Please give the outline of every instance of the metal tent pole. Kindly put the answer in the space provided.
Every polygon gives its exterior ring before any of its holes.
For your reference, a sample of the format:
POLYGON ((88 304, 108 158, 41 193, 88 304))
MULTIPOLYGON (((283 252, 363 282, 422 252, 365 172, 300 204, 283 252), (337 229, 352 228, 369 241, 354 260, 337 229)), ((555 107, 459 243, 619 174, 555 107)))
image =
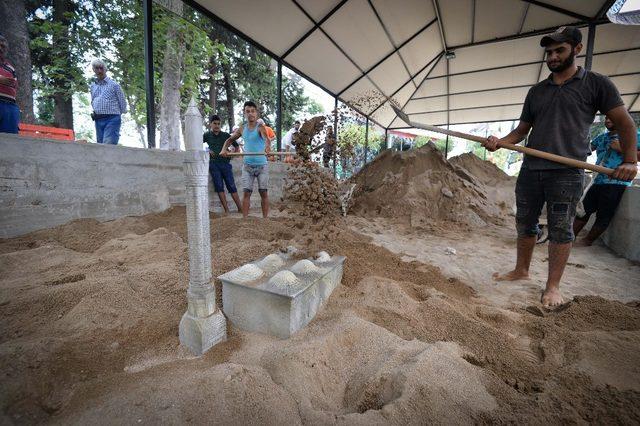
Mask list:
POLYGON ((278 60, 277 69, 277 99, 276 122, 277 147, 277 151, 280 152, 282 143, 282 62, 278 60))
POLYGON ((364 160, 364 164, 365 166, 368 161, 368 155, 369 149, 368 145, 369 137, 369 121, 368 117, 366 117, 365 126, 365 141, 364 160))
POLYGON ((587 51, 585 61, 585 70, 591 70, 592 64, 594 44, 595 39, 596 25, 590 22, 588 28, 587 51))
POLYGON ((145 76, 146 100, 147 144, 148 148, 155 148, 155 129, 156 125, 155 114, 154 75, 153 50, 153 0, 143 0, 144 39, 144 54, 145 76))
POLYGON ((338 98, 334 96, 334 138, 335 142, 333 154, 333 169, 334 179, 337 175, 337 155, 338 133, 338 98))

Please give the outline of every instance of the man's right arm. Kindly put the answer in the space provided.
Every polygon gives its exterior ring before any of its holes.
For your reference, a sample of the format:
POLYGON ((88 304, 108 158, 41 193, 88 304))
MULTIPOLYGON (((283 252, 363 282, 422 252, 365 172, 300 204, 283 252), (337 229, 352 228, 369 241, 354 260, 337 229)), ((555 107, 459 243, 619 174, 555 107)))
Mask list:
POLYGON ((238 128, 224 143, 220 153, 218 154, 221 156, 227 156, 228 154, 228 146, 233 142, 237 141, 241 136, 242 135, 241 128, 238 128))
POLYGON ((532 124, 534 120, 534 115, 531 103, 532 93, 535 87, 532 87, 527 94, 524 103, 519 123, 517 127, 506 136, 502 138, 498 138, 492 135, 488 137, 484 145, 486 149, 492 152, 497 150, 499 148, 499 144, 510 145, 508 144, 514 145, 525 139, 532 127, 532 124))
POLYGON ((532 125, 529 123, 521 120, 516 128, 512 131, 506 136, 502 138, 498 138, 492 135, 487 138, 487 142, 485 144, 485 148, 491 152, 495 151, 499 148, 499 144, 506 145, 510 144, 514 145, 520 142, 525 139, 531 129, 532 125))

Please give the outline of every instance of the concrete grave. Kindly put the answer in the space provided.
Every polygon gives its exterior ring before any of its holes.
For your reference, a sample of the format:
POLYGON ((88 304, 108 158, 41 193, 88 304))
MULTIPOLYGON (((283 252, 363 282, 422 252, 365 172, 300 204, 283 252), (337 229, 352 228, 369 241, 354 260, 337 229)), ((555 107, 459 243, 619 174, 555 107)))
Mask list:
POLYGON ((235 326, 244 330, 274 335, 283 338, 288 338, 311 321, 341 281, 345 256, 331 256, 325 252, 319 252, 315 259, 294 260, 295 249, 291 248, 287 253, 271 254, 260 260, 241 266, 218 277, 223 285, 223 310, 229 321, 235 326))

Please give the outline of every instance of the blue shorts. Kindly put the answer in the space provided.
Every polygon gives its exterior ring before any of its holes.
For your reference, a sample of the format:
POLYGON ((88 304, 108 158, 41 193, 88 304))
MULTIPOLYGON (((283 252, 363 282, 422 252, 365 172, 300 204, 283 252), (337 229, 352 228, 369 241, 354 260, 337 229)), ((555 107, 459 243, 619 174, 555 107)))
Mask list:
POLYGON ((18 125, 20 117, 20 111, 18 107, 15 103, 5 102, 0 102, 0 133, 9 133, 18 134, 18 125))
POLYGON ((224 192, 224 185, 226 185, 228 192, 232 194, 237 192, 237 190, 234 179, 231 163, 225 162, 210 162, 209 167, 210 174, 211 174, 215 192, 224 192))

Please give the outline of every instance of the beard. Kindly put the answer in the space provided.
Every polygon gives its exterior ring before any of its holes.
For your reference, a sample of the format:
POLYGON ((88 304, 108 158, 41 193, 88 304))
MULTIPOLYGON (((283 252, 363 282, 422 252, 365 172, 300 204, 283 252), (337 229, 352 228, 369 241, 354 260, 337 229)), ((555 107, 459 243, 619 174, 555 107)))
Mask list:
POLYGON ((573 51, 572 52, 568 58, 561 62, 556 64, 552 65, 547 62, 548 67, 551 72, 555 72, 558 73, 563 71, 569 68, 574 64, 576 55, 573 51))

